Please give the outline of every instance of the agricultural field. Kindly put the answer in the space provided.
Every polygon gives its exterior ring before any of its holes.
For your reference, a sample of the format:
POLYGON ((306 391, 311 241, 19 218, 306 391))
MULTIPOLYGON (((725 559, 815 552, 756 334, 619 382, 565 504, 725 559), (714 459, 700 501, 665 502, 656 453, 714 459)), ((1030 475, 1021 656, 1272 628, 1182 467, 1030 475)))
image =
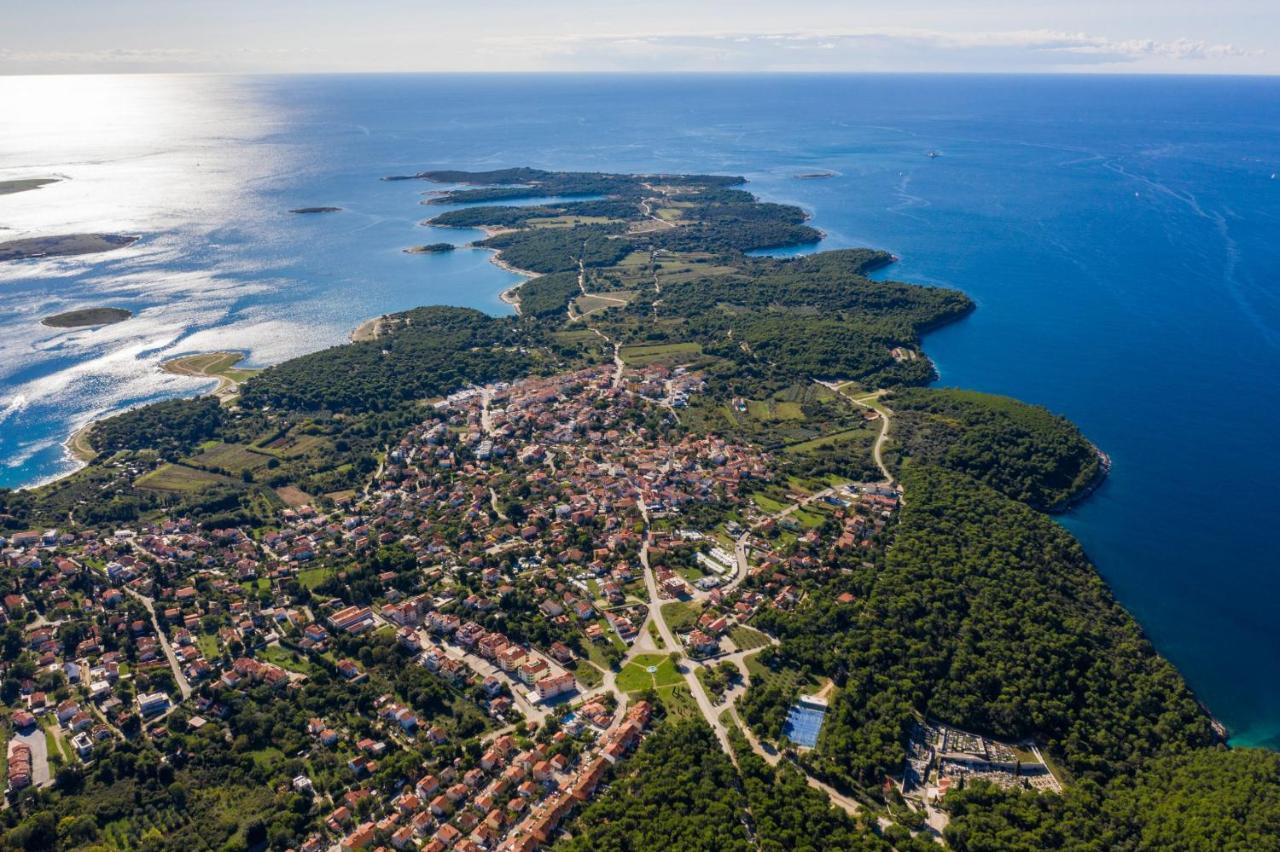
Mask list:
POLYGON ((274 489, 275 494, 289 507, 294 508, 312 503, 314 499, 313 497, 295 486, 284 486, 274 489))
POLYGON ((271 457, 240 444, 229 444, 213 442, 198 454, 188 458, 184 461, 192 466, 210 469, 220 469, 232 475, 239 475, 246 470, 255 470, 268 464, 271 457))
POLYGON ((273 439, 268 438, 264 443, 262 439, 254 446, 255 450, 285 459, 297 458, 313 450, 327 446, 328 442, 324 437, 313 435, 300 434, 296 429, 285 435, 273 439))
POLYGON ((626 346, 621 348, 620 355, 625 363, 631 366, 646 366, 657 363, 683 363, 694 359, 702 354, 701 344, 692 342, 650 344, 626 346))
POLYGON ((216 474, 198 470, 179 464, 167 463, 139 477, 134 483, 135 487, 148 490, 181 494, 198 492, 219 484, 228 484, 234 482, 227 477, 216 474))

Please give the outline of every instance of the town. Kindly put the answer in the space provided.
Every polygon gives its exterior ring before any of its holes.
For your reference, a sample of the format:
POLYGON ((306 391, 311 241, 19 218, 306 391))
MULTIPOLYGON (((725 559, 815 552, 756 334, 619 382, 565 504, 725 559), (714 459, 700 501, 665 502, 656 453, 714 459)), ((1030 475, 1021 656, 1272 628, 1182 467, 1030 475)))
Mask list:
MULTIPOLYGON (((801 578, 833 569, 828 554, 867 551, 896 512, 899 495, 892 483, 831 482, 779 508, 757 494, 778 487, 774 460, 756 448, 676 429, 674 412, 703 389, 703 377, 679 367, 626 368, 621 363, 461 391, 432 405, 426 418, 389 450, 367 489, 322 508, 310 504, 282 510, 278 526, 266 530, 206 529, 180 517, 135 529, 20 532, 4 540, 3 561, 16 590, 4 597, 6 702, 16 706, 7 761, 10 792, 52 784, 60 766, 91 763, 118 742, 144 737, 163 750, 172 731, 238 730, 235 696, 249 694, 288 706, 304 724, 285 753, 277 743, 248 750, 257 762, 298 766, 290 786, 313 803, 314 827, 299 848, 531 849, 546 843, 645 734, 655 716, 702 716, 729 750, 725 714, 759 669, 752 660, 775 641, 749 624, 763 609, 793 609, 803 601, 801 578), (352 694, 370 711, 306 715, 322 680, 352 694)), ((813 748, 823 719, 819 709, 805 733, 787 726, 793 748, 813 748)), ((776 764, 779 744, 763 743, 748 731, 752 746, 776 764)), ((942 746, 944 784, 959 759, 942 746)), ((858 805, 811 779, 847 811, 858 805)), ((921 783, 908 766, 901 781, 906 791, 921 783)))

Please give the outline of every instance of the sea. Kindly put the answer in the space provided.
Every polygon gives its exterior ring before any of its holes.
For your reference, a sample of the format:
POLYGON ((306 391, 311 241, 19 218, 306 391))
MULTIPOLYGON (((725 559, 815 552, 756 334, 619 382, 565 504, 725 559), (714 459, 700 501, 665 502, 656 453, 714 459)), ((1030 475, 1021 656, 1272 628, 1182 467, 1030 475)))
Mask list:
POLYGON ((520 280, 476 248, 431 255, 405 255, 406 246, 442 241, 465 245, 480 233, 426 228, 420 222, 444 208, 421 205, 431 185, 379 178, 434 168, 482 169, 525 165, 549 169, 734 173, 762 198, 801 205, 826 236, 819 248, 877 246, 900 257, 881 277, 961 288, 978 302, 972 316, 925 339, 944 384, 1012 395, 1069 416, 1114 459, 1111 478, 1091 499, 1059 520, 1081 540, 1109 584, 1240 745, 1280 746, 1280 380, 1280 79, 1206 77, 849 75, 721 76, 185 76, 0 77, 0 179, 60 177, 58 184, 0 198, 0 240, 83 231, 136 234, 138 243, 106 254, 0 263, 0 487, 30 486, 75 468, 62 442, 90 419, 155 399, 208 391, 213 383, 160 372, 159 362, 184 353, 239 349, 255 367, 340 343, 364 319, 422 304, 453 304, 502 314, 499 292, 520 280), (101 304, 128 308, 133 319, 97 329, 53 330, 39 320, 56 312, 101 304), (337 206, 341 212, 299 216, 290 209, 337 206))

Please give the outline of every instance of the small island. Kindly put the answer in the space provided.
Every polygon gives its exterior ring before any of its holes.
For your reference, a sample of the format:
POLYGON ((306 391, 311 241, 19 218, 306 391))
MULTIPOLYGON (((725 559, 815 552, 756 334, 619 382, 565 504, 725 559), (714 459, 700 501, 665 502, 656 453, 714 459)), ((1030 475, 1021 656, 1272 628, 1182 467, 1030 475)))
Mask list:
POLYGON ((343 208, 332 206, 315 206, 313 207, 304 207, 292 209, 289 212, 296 214, 315 214, 340 212, 343 208))
POLYGON ((59 182, 59 178, 31 178, 29 179, 21 179, 0 181, 0 195, 14 194, 37 189, 46 185, 59 182))
POLYGON ((430 244, 411 247, 402 250, 406 253, 411 254, 428 254, 450 252, 455 250, 456 246, 450 243, 444 242, 430 244))
POLYGON ((43 237, 25 238, 0 243, 0 261, 6 261, 67 256, 104 252, 126 247, 138 241, 141 237, 115 234, 72 234, 43 237))
POLYGON ((132 312, 126 309, 110 307, 93 307, 64 312, 43 318, 40 323, 47 326, 57 328, 71 328, 108 325, 118 323, 133 317, 132 312))

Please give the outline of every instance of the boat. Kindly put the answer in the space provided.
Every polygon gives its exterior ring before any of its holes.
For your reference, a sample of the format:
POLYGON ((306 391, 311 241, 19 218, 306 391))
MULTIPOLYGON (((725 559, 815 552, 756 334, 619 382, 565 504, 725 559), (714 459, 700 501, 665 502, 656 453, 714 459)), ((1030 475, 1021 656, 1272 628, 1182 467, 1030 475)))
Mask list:
POLYGON ((937 158, 942 155, 936 150, 932 150, 927 153, 927 156, 931 159, 937 158))

